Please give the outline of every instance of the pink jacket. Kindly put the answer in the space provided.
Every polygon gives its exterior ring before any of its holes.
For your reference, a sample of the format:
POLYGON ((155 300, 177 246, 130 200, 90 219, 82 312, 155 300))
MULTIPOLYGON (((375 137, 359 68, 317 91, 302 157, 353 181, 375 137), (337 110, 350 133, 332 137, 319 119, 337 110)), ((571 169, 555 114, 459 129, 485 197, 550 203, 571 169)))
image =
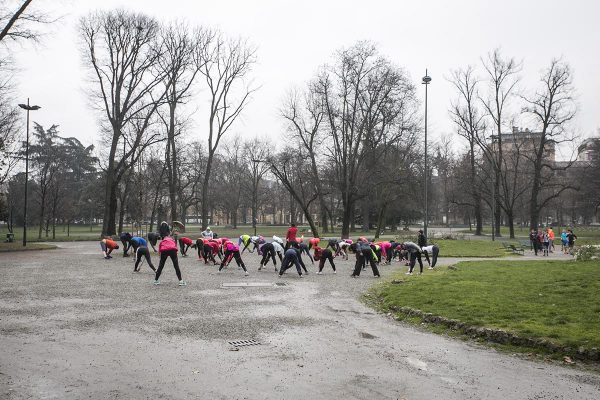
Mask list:
POLYGON ((239 251, 239 246, 230 241, 225 244, 226 251, 231 251, 236 252, 234 251, 239 251))
POLYGON ((174 239, 170 237, 167 237, 161 241, 159 245, 159 252, 161 252, 173 250, 177 251, 177 245, 174 239))

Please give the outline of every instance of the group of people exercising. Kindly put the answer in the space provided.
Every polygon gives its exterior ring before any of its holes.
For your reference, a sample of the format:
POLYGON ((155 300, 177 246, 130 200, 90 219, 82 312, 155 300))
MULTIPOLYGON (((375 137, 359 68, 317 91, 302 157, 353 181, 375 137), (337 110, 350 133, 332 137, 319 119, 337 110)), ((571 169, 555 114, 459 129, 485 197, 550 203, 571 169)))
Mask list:
MULTIPOLYGON (((195 241, 187 237, 178 235, 176 230, 163 221, 159 227, 159 233, 149 232, 146 239, 126 232, 120 234, 119 238, 123 246, 123 257, 129 257, 130 249, 134 256, 134 272, 139 272, 143 259, 155 273, 155 285, 161 284, 159 279, 167 259, 171 259, 181 287, 186 285, 178 265, 178 250, 183 257, 187 257, 189 248, 196 249, 199 260, 203 260, 205 264, 219 265, 219 273, 234 259, 239 269, 243 270, 246 276, 249 274, 241 255, 247 250, 251 253, 257 252, 261 259, 258 270, 265 268, 271 260, 275 270, 281 276, 294 265, 299 276, 303 277, 308 271, 301 256, 305 253, 312 263, 319 261, 317 274, 322 274, 327 261, 332 268, 333 274, 337 273, 334 258, 339 256, 348 261, 349 252, 355 253, 356 261, 351 277, 357 278, 369 264, 375 277, 380 277, 378 264, 389 264, 397 258, 401 261, 405 261, 409 268, 407 274, 412 275, 417 261, 420 268, 419 274, 423 273, 423 254, 431 270, 435 268, 440 248, 435 245, 428 245, 423 231, 419 231, 417 243, 411 242, 381 241, 373 242, 362 236, 355 242, 349 239, 328 239, 326 247, 322 247, 320 238, 314 237, 307 240, 308 244, 304 242, 304 237, 297 237, 298 228, 293 224, 288 229, 285 240, 275 235, 269 243, 261 236, 240 235, 236 243, 227 237, 220 237, 208 227, 195 241), (156 252, 157 243, 160 256, 159 267, 155 268, 151 259, 149 246, 156 252), (277 268, 277 257, 282 267, 277 268)), ((110 259, 112 251, 120 248, 117 242, 108 237, 103 239, 100 244, 105 259, 110 259)))

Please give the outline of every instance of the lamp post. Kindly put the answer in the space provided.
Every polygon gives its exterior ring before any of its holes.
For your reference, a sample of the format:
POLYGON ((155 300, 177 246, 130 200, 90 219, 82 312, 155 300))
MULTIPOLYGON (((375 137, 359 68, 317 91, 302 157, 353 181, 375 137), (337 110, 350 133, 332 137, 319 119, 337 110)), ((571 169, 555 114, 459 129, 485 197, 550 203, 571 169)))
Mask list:
POLYGON ((425 172, 424 195, 424 211, 425 216, 424 221, 424 235, 427 239, 428 235, 427 229, 428 225, 428 163, 427 128, 427 122, 428 100, 428 86, 432 79, 428 74, 427 68, 426 73, 424 77, 422 78, 422 82, 425 86, 425 119, 424 142, 424 150, 425 172))
POLYGON ((27 100, 27 104, 19 104, 19 107, 27 111, 26 139, 25 165, 25 180, 24 203, 24 216, 23 239, 23 246, 27 246, 27 213, 28 191, 28 178, 29 144, 29 112, 37 110, 42 107, 35 105, 29 105, 29 97, 27 100))
POLYGON ((492 143, 491 142, 492 151, 492 155, 491 159, 492 159, 494 175, 493 175, 492 198, 492 241, 495 241, 495 232, 496 226, 495 228, 496 195, 497 197, 496 190, 496 175, 495 173, 497 165, 496 166, 495 151, 495 143, 498 138, 498 135, 492 135, 490 136, 492 143))

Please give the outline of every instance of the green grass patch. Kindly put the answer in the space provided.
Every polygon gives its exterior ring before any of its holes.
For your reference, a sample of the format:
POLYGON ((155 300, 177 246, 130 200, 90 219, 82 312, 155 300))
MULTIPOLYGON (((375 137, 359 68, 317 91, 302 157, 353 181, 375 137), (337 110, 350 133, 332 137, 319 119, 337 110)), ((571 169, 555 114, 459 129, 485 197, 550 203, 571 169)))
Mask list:
POLYGON ((57 246, 47 244, 39 243, 27 243, 27 246, 23 246, 21 242, 14 242, 10 243, 2 242, 0 244, 0 252, 13 252, 18 251, 41 250, 46 250, 55 249, 57 246))
POLYGON ((521 337, 536 339, 545 339, 557 345, 577 349, 580 345, 588 349, 600 347, 600 262, 533 261, 474 261, 457 263, 456 270, 445 269, 420 276, 396 277, 396 283, 386 282, 373 288, 370 297, 375 298, 377 308, 384 311, 407 307, 462 322, 471 326, 502 329, 521 337))

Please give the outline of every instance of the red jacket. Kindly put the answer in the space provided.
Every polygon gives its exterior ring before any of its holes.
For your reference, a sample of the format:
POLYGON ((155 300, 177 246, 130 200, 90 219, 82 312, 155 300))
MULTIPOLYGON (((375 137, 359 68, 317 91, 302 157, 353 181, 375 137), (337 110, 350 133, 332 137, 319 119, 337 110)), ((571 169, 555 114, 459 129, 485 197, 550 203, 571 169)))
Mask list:
POLYGON ((190 247, 193 243, 193 242, 190 238, 186 237, 181 237, 180 240, 186 245, 190 245, 190 247))
POLYGON ((296 240, 296 236, 298 229, 295 227, 290 227, 287 232, 286 236, 286 240, 290 241, 294 241, 296 240))

